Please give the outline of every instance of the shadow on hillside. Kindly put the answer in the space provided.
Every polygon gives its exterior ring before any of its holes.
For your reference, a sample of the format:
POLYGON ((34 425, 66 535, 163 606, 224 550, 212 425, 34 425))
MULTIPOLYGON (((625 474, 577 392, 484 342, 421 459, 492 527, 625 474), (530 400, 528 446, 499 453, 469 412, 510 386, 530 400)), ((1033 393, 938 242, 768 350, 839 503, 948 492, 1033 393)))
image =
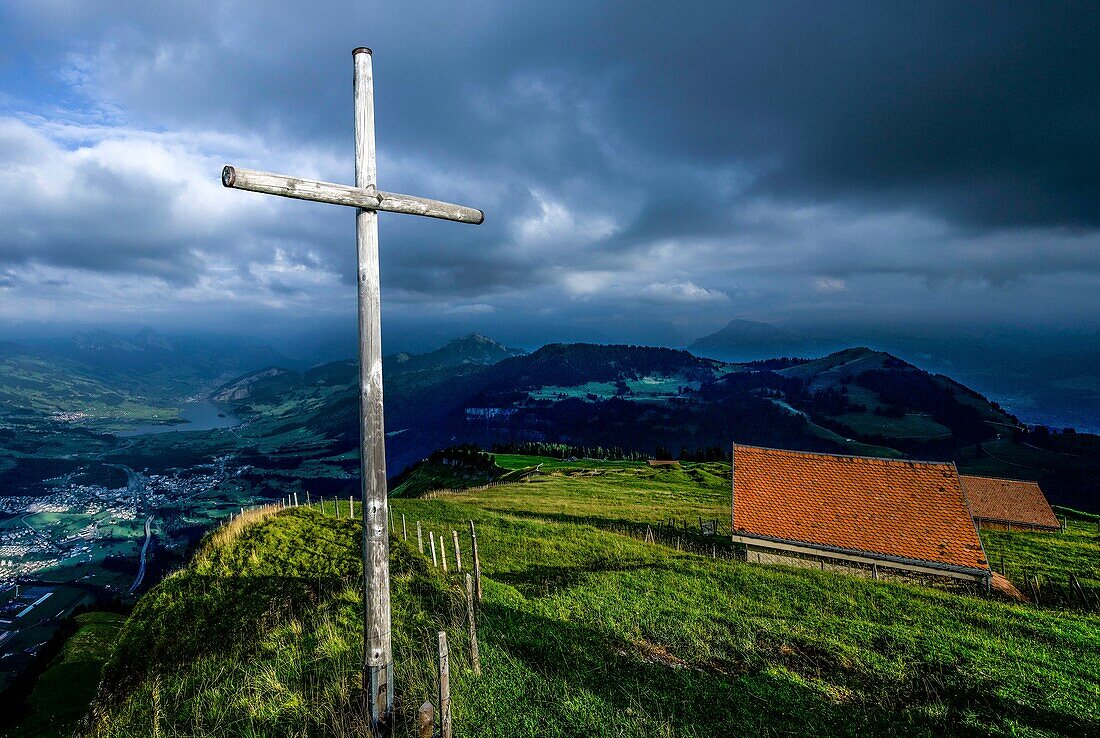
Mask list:
MULTIPOLYGON (((657 644, 627 641, 605 630, 486 603, 482 611, 482 634, 537 673, 600 696, 625 723, 635 722, 639 707, 661 733, 661 722, 675 727, 676 734, 705 736, 762 735, 866 736, 871 735, 987 735, 990 731, 965 727, 966 721, 1004 728, 1007 720, 1056 734, 1083 735, 1096 728, 1079 717, 1013 701, 997 695, 997 684, 981 683, 955 665, 914 664, 902 679, 885 682, 880 676, 835 667, 831 659, 796 648, 783 648, 783 658, 771 658, 768 648, 744 661, 716 660, 690 664, 657 644)), ((582 734, 593 726, 569 723, 576 718, 569 705, 543 702, 541 721, 553 721, 561 734, 582 734)), ((607 733, 615 733, 615 726, 604 724, 607 733)))
POLYGON ((206 656, 245 656, 255 653, 261 641, 275 626, 294 618, 309 622, 320 606, 330 595, 354 583, 352 579, 258 575, 230 577, 189 573, 168 579, 142 598, 119 642, 104 679, 111 689, 138 682, 153 672, 168 670, 206 656))
MULTIPOLYGON (((639 521, 631 519, 592 515, 582 515, 562 513, 537 512, 485 506, 481 509, 502 515, 543 522, 553 522, 580 525, 586 525, 606 530, 616 528, 629 528, 643 535, 648 525, 657 533, 659 521, 639 521)), ((689 525, 687 531, 682 527, 676 527, 676 533, 687 539, 694 539, 723 542, 726 536, 703 536, 699 534, 697 526, 691 523, 697 523, 697 518, 688 521, 689 525)), ((725 523, 728 534, 728 515, 726 519, 719 518, 720 524, 725 523)), ((704 520, 714 520, 713 516, 704 520)))
POLYGON ((549 596, 560 590, 574 587, 585 583, 595 574, 613 572, 622 572, 644 570, 672 569, 672 567, 658 563, 632 563, 607 561, 593 564, 567 567, 539 565, 530 565, 521 571, 493 573, 493 579, 510 585, 526 596, 549 596))

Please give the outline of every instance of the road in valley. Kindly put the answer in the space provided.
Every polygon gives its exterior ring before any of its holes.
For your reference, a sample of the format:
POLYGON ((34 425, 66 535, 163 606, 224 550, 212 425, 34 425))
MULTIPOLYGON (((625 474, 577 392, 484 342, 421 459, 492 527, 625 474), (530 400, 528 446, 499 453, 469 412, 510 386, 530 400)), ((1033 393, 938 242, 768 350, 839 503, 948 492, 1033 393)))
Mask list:
POLYGON ((150 514, 145 521, 145 540, 141 550, 139 570, 135 580, 128 593, 133 594, 141 585, 146 572, 147 558, 147 554, 152 541, 151 534, 151 523, 154 517, 150 514))

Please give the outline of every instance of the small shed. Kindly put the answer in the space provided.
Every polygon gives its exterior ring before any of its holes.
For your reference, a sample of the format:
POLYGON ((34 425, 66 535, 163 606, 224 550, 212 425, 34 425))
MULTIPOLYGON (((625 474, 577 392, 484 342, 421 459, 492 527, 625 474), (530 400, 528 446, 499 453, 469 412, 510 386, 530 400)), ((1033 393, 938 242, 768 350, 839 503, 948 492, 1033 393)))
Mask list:
POLYGON ((954 464, 793 451, 734 444, 733 453, 732 525, 734 542, 743 544, 748 561, 800 565, 867 576, 988 586, 990 568, 963 493, 954 464))
POLYGON ((986 528, 1003 530, 1060 531, 1062 526, 1038 484, 1032 481, 963 475, 959 475, 962 488, 968 499, 972 515, 979 528, 986 528))

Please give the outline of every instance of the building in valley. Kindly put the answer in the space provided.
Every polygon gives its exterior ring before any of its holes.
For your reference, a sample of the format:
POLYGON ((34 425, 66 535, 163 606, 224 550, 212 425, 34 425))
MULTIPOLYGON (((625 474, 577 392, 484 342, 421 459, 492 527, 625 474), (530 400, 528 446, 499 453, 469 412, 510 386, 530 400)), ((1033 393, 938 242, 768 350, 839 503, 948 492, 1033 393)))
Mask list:
POLYGON ((734 444, 733 453, 732 525, 734 542, 742 544, 749 562, 792 564, 882 578, 915 580, 988 588, 991 572, 954 464, 800 452, 734 444))

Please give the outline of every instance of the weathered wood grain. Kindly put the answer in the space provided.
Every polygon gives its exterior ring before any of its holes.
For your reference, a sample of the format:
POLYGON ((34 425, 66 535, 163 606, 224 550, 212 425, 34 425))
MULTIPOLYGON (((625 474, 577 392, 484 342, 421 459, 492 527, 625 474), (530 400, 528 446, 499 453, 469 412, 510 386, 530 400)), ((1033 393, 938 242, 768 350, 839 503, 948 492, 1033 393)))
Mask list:
POLYGON ((460 572, 462 571, 461 551, 459 543, 459 539, 457 531, 452 530, 452 536, 454 548, 456 565, 456 570, 460 572))
POLYGON ((471 663, 476 676, 481 674, 479 651, 477 636, 476 613, 475 593, 472 575, 468 573, 465 576, 467 600, 467 614, 471 652, 471 663))
POLYGON ((418 710, 418 738, 433 738, 434 734, 434 709, 430 701, 425 701, 418 710))
POLYGON ((449 685, 449 655, 446 631, 438 631, 438 671, 441 738, 452 738, 451 701, 449 685))
POLYGON ((471 536, 475 587, 478 602, 482 602, 483 596, 481 577, 481 572, 475 523, 470 519, 469 524, 471 536))
MULTIPOLYGON (((382 367, 380 331, 380 287, 377 218, 376 210, 358 209, 356 221, 358 317, 359 329, 360 438, 364 579, 364 691, 367 697, 371 729, 377 736, 388 731, 393 709, 393 675, 390 595, 387 482, 384 441, 382 367)), ((366 48, 354 51, 355 184, 359 188, 373 187, 376 181, 376 161, 372 55, 366 48)))
POLYGON ((308 179, 226 165, 223 169, 222 180, 224 187, 296 199, 361 208, 369 210, 409 214, 477 225, 485 221, 483 212, 474 208, 422 197, 377 190, 373 182, 362 186, 351 186, 308 179))

